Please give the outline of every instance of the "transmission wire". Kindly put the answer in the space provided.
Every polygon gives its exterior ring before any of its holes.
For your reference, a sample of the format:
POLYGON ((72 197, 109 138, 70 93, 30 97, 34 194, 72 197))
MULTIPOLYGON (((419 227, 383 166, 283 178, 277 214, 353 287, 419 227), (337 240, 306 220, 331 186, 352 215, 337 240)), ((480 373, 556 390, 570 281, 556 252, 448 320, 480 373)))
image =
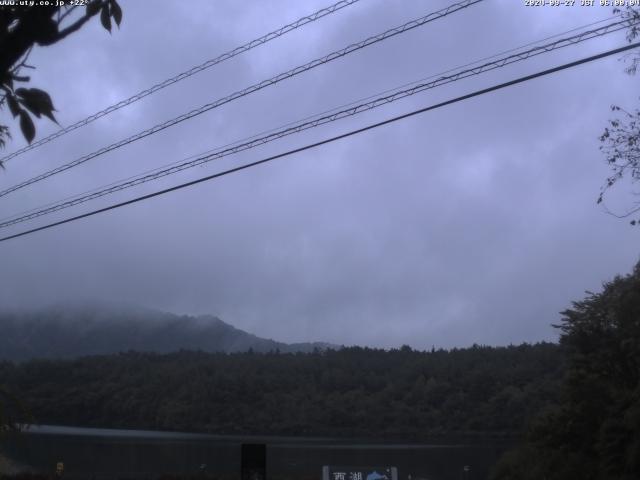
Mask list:
POLYGON ((297 75, 366 47, 372 45, 449 15, 485 0, 464 0, 440 10, 410 21, 402 25, 348 46, 332 53, 258 83, 212 102, 124 139, 48 171, 4 190, 0 191, 0 198, 15 191, 77 166, 106 153, 156 133, 220 106, 297 75))
POLYGON ((353 4, 361 0, 341 0, 336 3, 299 19, 265 35, 207 61, 178 74, 132 96, 116 103, 92 115, 59 130, 10 154, 0 158, 0 165, 26 152, 36 148, 107 115, 178 82, 261 45, 275 39, 301 27, 353 4))
POLYGON ((168 188, 76 216, 1 238, 0 242, 2 242, 75 221, 129 205, 217 178, 269 162, 346 138, 404 119, 478 96, 531 80, 603 58, 635 48, 640 47, 640 41, 625 46, 610 50, 588 57, 525 76, 506 82, 416 110, 401 115, 332 137, 259 160, 168 188))
POLYGON ((347 117, 355 115, 421 92, 430 89, 483 73, 548 52, 628 28, 631 24, 627 19, 540 46, 469 69, 447 76, 442 76, 434 81, 417 85, 408 89, 396 91, 390 95, 379 97, 372 101, 364 103, 309 121, 298 123, 291 127, 260 137, 253 136, 245 143, 232 142, 232 147, 211 151, 203 155, 188 157, 194 160, 184 159, 165 168, 156 169, 147 174, 140 174, 123 181, 115 182, 86 194, 78 194, 67 200, 60 201, 34 209, 20 216, 15 215, 9 219, 0 220, 0 228, 4 228, 84 203, 104 196, 176 173, 233 154, 250 149, 293 134, 347 117))

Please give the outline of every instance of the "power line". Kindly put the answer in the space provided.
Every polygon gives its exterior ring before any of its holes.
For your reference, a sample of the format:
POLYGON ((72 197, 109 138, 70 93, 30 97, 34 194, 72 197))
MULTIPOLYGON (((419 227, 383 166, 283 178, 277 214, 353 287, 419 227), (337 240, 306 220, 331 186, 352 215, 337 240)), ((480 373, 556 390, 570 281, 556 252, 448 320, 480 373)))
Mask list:
POLYGON ((184 160, 180 163, 175 163, 167 168, 157 169, 152 172, 133 177, 121 182, 115 182, 102 188, 83 195, 77 195, 69 199, 47 205, 0 221, 0 228, 4 228, 84 203, 104 196, 176 173, 230 155, 253 148, 290 135, 367 111, 427 90, 512 64, 548 52, 628 28, 633 24, 625 20, 587 31, 499 59, 446 76, 441 76, 433 81, 420 84, 410 84, 412 87, 384 96, 308 121, 303 121, 292 126, 260 137, 251 137, 247 142, 232 144, 233 146, 199 156, 194 156, 192 160, 184 160))
POLYGON ((31 208, 0 219, 0 223, 38 210, 97 192, 102 189, 116 185, 148 174, 157 172, 171 166, 235 145, 242 143, 296 124, 300 122, 312 119, 377 97, 392 92, 450 73, 463 68, 478 64, 484 61, 492 59, 555 38, 621 17, 622 13, 583 25, 534 41, 461 65, 454 67, 442 72, 418 79, 390 89, 352 101, 312 115, 268 129, 241 139, 195 154, 177 161, 172 162, 117 181, 57 200, 38 207, 31 208))
POLYGON ((145 97, 225 61, 282 36, 307 24, 313 22, 353 4, 361 0, 341 0, 336 3, 312 13, 269 33, 204 62, 135 94, 71 125, 63 128, 0 159, 0 165, 26 152, 34 149, 94 121, 140 100, 145 97))
POLYGON ((146 137, 225 104, 280 82, 364 48, 449 15, 485 0, 464 0, 437 11, 429 14, 356 43, 280 74, 212 102, 124 139, 41 174, 1 191, 0 196, 1 197, 79 165, 106 153, 146 137))
MULTIPOLYGON (((443 75, 465 67, 477 64, 481 62, 537 44, 576 31, 609 21, 615 18, 623 17, 622 13, 616 15, 574 28, 531 42, 503 51, 497 53, 466 64, 455 67, 443 72, 424 78, 372 95, 362 98, 353 101, 307 117, 298 121, 303 121, 344 108, 375 97, 390 92, 434 78, 439 75, 443 75)), ((294 124, 297 122, 289 122, 289 123, 255 134, 219 147, 217 148, 222 148, 236 144, 294 124)), ((209 150, 191 156, 173 163, 149 170, 137 175, 132 176, 120 181, 125 181, 134 178, 138 176, 157 171, 165 167, 179 163, 185 160, 209 153, 216 149, 209 149, 209 150)), ((0 222, 13 217, 31 212, 43 207, 36 207, 2 219, 0 222)), ((92 190, 67 197, 62 201, 78 197, 97 190, 92 188, 92 190)), ((103 187, 114 185, 119 182, 113 182, 103 187)), ((44 206, 53 205, 58 202, 53 202, 44 206)))
POLYGON ((177 162, 166 168, 156 169, 147 174, 135 176, 120 182, 114 182, 100 189, 74 196, 59 202, 55 202, 5 219, 0 220, 0 229, 67 208, 169 175, 242 151, 273 141, 279 138, 363 112, 420 92, 432 88, 475 75, 541 54, 620 30, 630 26, 626 20, 589 31, 523 52, 445 77, 440 77, 435 81, 420 85, 362 104, 307 122, 299 123, 293 127, 282 130, 260 138, 256 135, 248 138, 253 139, 241 144, 237 142, 230 144, 235 146, 217 151, 213 150, 204 155, 189 157, 196 160, 177 162))
POLYGON ((191 181, 99 209, 15 234, 0 238, 0 242, 2 242, 75 221, 139 202, 224 176, 230 174, 311 149, 346 138, 404 119, 478 96, 495 91, 590 62, 623 52, 640 46, 640 41, 632 44, 621 47, 558 66, 483 89, 442 102, 397 116, 311 144, 268 157, 257 161, 220 172, 191 181))

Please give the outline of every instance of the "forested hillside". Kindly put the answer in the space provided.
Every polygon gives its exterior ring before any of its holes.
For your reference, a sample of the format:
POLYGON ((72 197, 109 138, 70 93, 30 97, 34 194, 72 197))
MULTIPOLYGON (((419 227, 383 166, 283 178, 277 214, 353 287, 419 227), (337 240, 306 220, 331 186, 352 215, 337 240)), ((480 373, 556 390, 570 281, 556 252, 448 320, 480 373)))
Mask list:
POLYGON ((520 433, 531 417, 543 407, 554 402, 563 371, 560 347, 552 343, 495 348, 475 346, 471 348, 425 352, 412 351, 409 347, 388 351, 356 347, 305 354, 268 353, 216 354, 185 352, 164 355, 132 353, 67 360, 32 361, 20 364, 0 363, 0 380, 26 403, 40 423, 82 426, 135 428, 226 433, 394 437, 407 441, 446 435, 511 435, 520 433))
POLYGON ((328 343, 308 343, 288 344, 258 337, 236 328, 211 315, 197 316, 177 315, 138 307, 95 303, 84 304, 62 305, 35 311, 11 312, 0 312, 0 359, 20 361, 36 358, 70 358, 80 356, 117 353, 130 350, 161 353, 176 352, 182 349, 199 350, 210 352, 242 352, 251 349, 258 352, 266 352, 277 349, 283 352, 309 352, 316 348, 326 348, 328 343))

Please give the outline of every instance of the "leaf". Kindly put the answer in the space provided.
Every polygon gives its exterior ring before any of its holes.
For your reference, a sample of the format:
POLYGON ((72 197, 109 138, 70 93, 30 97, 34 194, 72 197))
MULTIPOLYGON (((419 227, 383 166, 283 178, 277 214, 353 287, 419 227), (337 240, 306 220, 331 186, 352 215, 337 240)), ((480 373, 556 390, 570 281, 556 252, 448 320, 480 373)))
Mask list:
POLYGON ((94 0, 86 5, 86 14, 87 16, 91 16, 95 15, 99 11, 102 4, 101 0, 94 0))
POLYGON ((20 127, 23 134, 28 143, 31 143, 35 136, 35 127, 32 120, 27 112, 21 109, 20 114, 20 127))
POLYGON ((104 28, 110 32, 111 34, 111 23, 108 4, 105 4, 102 8, 100 16, 101 22, 104 28))
POLYGON ((14 118, 18 116, 21 109, 14 95, 10 94, 7 94, 7 102, 9 109, 12 114, 14 118))
MULTIPOLYGON (((6 125, 0 125, 0 148, 4 148, 6 143, 6 139, 12 139, 9 129, 6 125)), ((3 170, 5 169, 4 165, 0 160, 0 166, 3 170)))
POLYGON ((111 15, 116 23, 118 27, 119 27, 122 20, 122 10, 116 0, 110 0, 110 5, 111 15))
POLYGON ((51 98, 47 92, 36 88, 25 89, 25 88, 16 89, 16 93, 20 96, 21 103, 30 111, 39 118, 43 114, 53 121, 57 123, 52 111, 55 111, 51 98))
POLYGON ((57 124, 58 124, 57 120, 52 112, 53 111, 43 111, 42 114, 49 118, 52 121, 57 124))
POLYGON ((24 99, 20 99, 20 103, 25 106, 28 110, 38 118, 40 118, 41 114, 41 113, 38 108, 36 104, 35 106, 32 102, 26 101, 24 99))
POLYGON ((45 16, 37 21, 37 26, 34 30, 32 35, 37 44, 44 46, 54 44, 58 39, 58 34, 59 34, 57 22, 52 18, 45 16))

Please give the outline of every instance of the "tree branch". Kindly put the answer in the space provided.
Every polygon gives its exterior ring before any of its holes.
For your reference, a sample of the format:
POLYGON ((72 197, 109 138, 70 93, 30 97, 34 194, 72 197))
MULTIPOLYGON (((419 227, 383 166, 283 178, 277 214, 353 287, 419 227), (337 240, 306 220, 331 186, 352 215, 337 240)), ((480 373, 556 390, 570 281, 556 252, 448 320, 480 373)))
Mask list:
POLYGON ((82 17, 75 22, 64 29, 58 32, 56 36, 51 39, 52 40, 44 45, 49 45, 57 42, 63 39, 70 34, 78 30, 91 18, 95 15, 95 13, 90 15, 87 13, 82 17))
POLYGON ((62 14, 60 16, 58 20, 58 25, 71 13, 78 7, 75 5, 67 8, 67 10, 62 14))

